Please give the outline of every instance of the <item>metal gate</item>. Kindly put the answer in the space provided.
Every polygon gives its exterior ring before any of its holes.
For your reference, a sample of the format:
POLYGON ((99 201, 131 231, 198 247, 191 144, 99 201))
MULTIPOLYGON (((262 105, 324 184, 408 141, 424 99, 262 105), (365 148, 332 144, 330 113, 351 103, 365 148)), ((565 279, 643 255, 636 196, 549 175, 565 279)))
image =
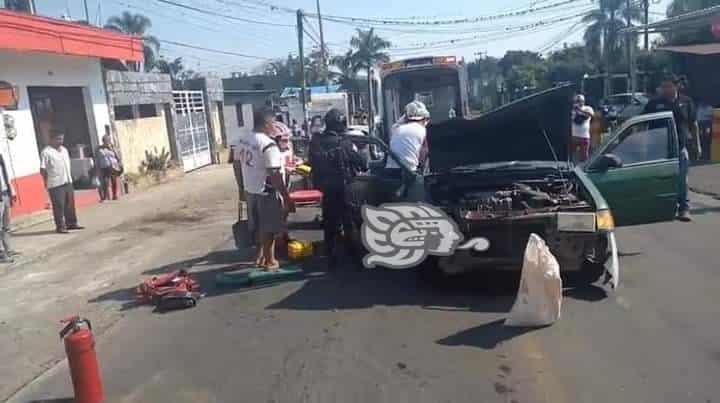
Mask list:
POLYGON ((185 172, 196 169, 203 166, 208 165, 212 162, 203 95, 202 91, 173 91, 175 114, 175 134, 178 146, 178 151, 183 163, 183 167, 185 172))

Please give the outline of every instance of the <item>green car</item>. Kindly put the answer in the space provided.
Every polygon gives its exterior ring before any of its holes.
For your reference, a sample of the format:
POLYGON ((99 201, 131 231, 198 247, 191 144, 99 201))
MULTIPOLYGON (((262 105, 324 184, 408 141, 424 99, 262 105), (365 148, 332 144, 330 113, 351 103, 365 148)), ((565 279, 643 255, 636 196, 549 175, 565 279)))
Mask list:
POLYGON ((616 227, 672 220, 675 216, 679 174, 677 137, 671 112, 636 116, 626 121, 583 165, 574 165, 570 160, 572 86, 561 86, 521 99, 473 120, 455 119, 428 128, 429 160, 422 173, 405 171, 405 181, 389 177, 383 173, 387 158, 397 159, 384 143, 375 138, 358 136, 356 143, 371 157, 369 173, 359 176, 350 188, 354 213, 360 223, 360 211, 363 204, 379 205, 387 202, 420 201, 439 207, 455 220, 465 239, 484 236, 491 245, 486 251, 458 250, 451 256, 431 258, 424 265, 446 276, 477 270, 520 270, 528 236, 534 232, 544 239, 560 264, 561 274, 586 282, 595 281, 606 272, 613 285, 618 283, 619 263, 614 231, 616 227))

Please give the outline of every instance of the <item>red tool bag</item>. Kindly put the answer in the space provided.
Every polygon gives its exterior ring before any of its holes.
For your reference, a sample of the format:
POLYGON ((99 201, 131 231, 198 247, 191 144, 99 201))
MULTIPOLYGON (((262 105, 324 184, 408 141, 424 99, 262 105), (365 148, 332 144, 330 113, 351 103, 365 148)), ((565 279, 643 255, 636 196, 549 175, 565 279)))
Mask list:
POLYGON ((321 204, 323 194, 318 190, 301 190, 295 191, 290 193, 290 199, 298 206, 306 206, 317 205, 321 204))
POLYGON ((157 306, 160 310, 185 308, 195 306, 200 296, 198 283, 190 277, 189 273, 185 270, 179 270, 164 275, 153 277, 145 281, 138 286, 136 290, 137 297, 140 302, 157 306))

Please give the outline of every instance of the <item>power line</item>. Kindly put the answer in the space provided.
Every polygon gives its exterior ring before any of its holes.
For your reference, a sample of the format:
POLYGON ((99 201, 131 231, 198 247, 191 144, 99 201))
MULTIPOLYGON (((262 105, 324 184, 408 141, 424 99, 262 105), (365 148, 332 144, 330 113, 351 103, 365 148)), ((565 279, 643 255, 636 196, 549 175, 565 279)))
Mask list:
POLYGON ((307 18, 307 17, 304 16, 304 21, 307 23, 304 26, 310 29, 316 38, 319 38, 320 36, 318 32, 307 18))
POLYGON ((274 26, 283 27, 289 27, 294 28, 294 25, 277 23, 247 19, 214 12, 212 11, 191 6, 173 1, 167 0, 154 0, 160 3, 171 5, 173 6, 190 10, 200 13, 224 18, 231 20, 262 25, 274 26))
MULTIPOLYGON (((231 24, 231 22, 225 20, 215 21, 204 19, 200 16, 189 16, 182 10, 177 13, 166 14, 159 12, 158 6, 153 3, 149 3, 148 7, 153 6, 153 8, 148 8, 128 3, 126 1, 114 0, 119 4, 129 9, 143 11, 149 15, 161 17, 170 20, 194 26, 207 31, 240 37, 232 30, 223 29, 219 24, 231 24), (199 23, 204 21, 206 24, 199 23)), ((243 37, 249 35, 256 38, 257 42, 263 42, 265 47, 273 44, 263 36, 251 31, 244 31, 243 37)))
POLYGON ((189 44, 173 41, 160 39, 159 41, 166 44, 193 49, 205 51, 215 53, 228 55, 247 58, 262 60, 273 60, 273 59, 265 57, 244 54, 233 52, 208 48, 200 46, 189 44))
MULTIPOLYGON (((507 27, 501 30, 495 31, 503 35, 531 30, 535 28, 548 26, 572 20, 587 15, 589 11, 588 11, 567 16, 564 16, 548 20, 542 20, 529 24, 507 27)), ((488 37, 488 35, 475 35, 470 37, 458 38, 432 42, 428 42, 418 46, 413 46, 402 48, 392 48, 396 51, 409 51, 427 48, 433 48, 442 45, 452 45, 469 41, 476 41, 488 37)))
MULTIPOLYGON (((346 25, 357 28, 373 29, 377 31, 390 32, 395 34, 399 33, 417 36, 425 34, 432 35, 455 34, 471 34, 479 32, 492 32, 498 30, 498 26, 490 26, 484 25, 468 26, 466 25, 461 28, 445 28, 425 27, 419 26, 414 28, 408 27, 393 27, 379 26, 371 24, 359 22, 355 23, 346 21, 333 21, 333 22, 346 25)), ((576 10, 587 10, 590 5, 578 4, 577 5, 565 7, 563 11, 576 10)))
MULTIPOLYGON (((581 1, 586 2, 588 0, 562 0, 547 5, 532 7, 520 10, 506 12, 493 15, 480 16, 476 17, 446 20, 407 21, 387 19, 378 19, 359 17, 354 17, 331 15, 324 15, 323 18, 336 22, 359 22, 376 25, 430 25, 434 26, 443 25, 453 25, 493 21, 499 19, 523 16, 564 6, 581 1)), ((307 15, 317 17, 317 15, 311 14, 307 15)))
POLYGON ((460 49, 478 45, 484 45, 491 42, 507 40, 517 37, 540 32, 555 28, 553 25, 541 25, 528 30, 508 33, 496 33, 487 35, 474 41, 450 45, 446 45, 416 49, 418 50, 397 53, 396 51, 391 53, 396 57, 411 57, 425 55, 435 50, 442 50, 446 51, 454 49, 460 49))

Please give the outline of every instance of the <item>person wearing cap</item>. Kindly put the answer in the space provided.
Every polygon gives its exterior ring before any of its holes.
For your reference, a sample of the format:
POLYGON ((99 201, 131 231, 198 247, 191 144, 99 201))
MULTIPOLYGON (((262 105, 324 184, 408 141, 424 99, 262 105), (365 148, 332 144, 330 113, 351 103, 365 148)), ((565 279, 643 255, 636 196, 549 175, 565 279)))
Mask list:
POLYGON ((591 120, 594 113, 593 108, 585 104, 585 97, 581 94, 576 94, 573 100, 573 109, 571 113, 572 138, 572 142, 574 161, 578 163, 586 161, 589 157, 590 135, 591 120))
POLYGON ((392 128, 389 147, 391 151, 399 160, 399 162, 392 158, 387 158, 386 169, 388 175, 394 177, 402 177, 401 164, 409 170, 415 172, 424 160, 427 154, 426 132, 426 128, 430 120, 430 114, 424 104, 418 101, 414 101, 406 105, 404 115, 392 128))
POLYGON ((309 163, 312 168, 312 177, 313 183, 323 194, 322 202, 323 232, 329 269, 335 269, 339 260, 336 245, 338 237, 343 233, 347 252, 354 258, 358 258, 354 263, 359 263, 360 259, 350 236, 353 228, 353 224, 346 192, 355 175, 365 167, 365 162, 362 157, 357 151, 349 137, 345 135, 347 130, 347 120, 340 110, 333 108, 325 116, 325 131, 319 134, 314 135, 310 143, 309 152, 309 163))

